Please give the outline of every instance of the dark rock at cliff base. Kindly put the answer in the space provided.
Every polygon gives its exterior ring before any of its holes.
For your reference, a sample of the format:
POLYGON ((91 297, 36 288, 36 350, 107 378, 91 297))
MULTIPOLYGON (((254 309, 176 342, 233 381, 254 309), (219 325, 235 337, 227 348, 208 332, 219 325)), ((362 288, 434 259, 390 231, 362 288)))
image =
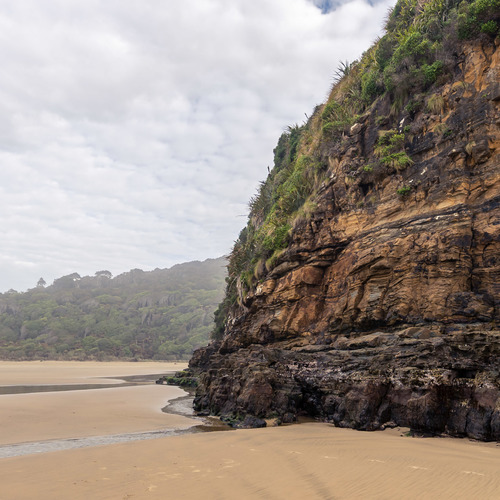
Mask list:
POLYGON ((266 427, 267 425, 266 421, 262 419, 250 415, 246 415, 245 417, 229 415, 224 415, 220 418, 223 422, 234 428, 240 429, 261 428, 266 427))
POLYGON ((500 66, 500 51, 496 44, 464 43, 453 78, 424 99, 439 103, 439 111, 424 108, 414 113, 405 147, 412 163, 391 172, 382 169, 374 149, 384 123, 407 123, 404 110, 396 121, 388 115, 377 119, 390 104, 384 96, 334 146, 318 138, 317 154, 328 167, 328 179, 315 194, 312 215, 297 219, 289 233, 288 246, 270 262, 255 267, 256 277, 247 291, 240 285, 238 300, 230 308, 222 338, 194 354, 190 366, 201 374, 194 407, 217 415, 268 418, 289 422, 304 414, 343 427, 372 430, 391 425, 406 426, 418 432, 444 433, 484 440, 500 440, 500 252, 500 102, 496 100, 500 66))
MULTIPOLYGON (((221 415, 254 415, 261 419, 267 416, 276 416, 284 423, 294 421, 299 415, 308 415, 339 426, 365 430, 373 430, 396 425, 409 427, 413 430, 471 437, 482 440, 500 440, 500 372, 500 332, 485 331, 482 325, 465 325, 459 331, 445 332, 437 326, 410 328, 389 332, 376 332, 351 338, 343 338, 334 345, 316 347, 277 343, 270 346, 252 345, 229 354, 216 354, 200 361, 211 367, 201 375, 201 384, 195 400, 195 409, 209 408, 211 413, 221 415)), ((246 417, 245 426, 258 422, 246 417)))

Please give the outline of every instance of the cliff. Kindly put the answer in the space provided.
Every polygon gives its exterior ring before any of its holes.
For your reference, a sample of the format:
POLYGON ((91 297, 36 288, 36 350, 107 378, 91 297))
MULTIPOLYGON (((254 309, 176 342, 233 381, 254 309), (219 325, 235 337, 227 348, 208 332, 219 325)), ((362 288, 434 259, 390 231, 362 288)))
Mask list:
POLYGON ((371 430, 400 424, 416 430, 500 441, 500 229, 500 56, 498 32, 499 2, 491 1, 481 10, 477 1, 436 8, 437 2, 399 2, 389 18, 386 35, 355 64, 345 65, 326 105, 319 107, 306 125, 292 128, 280 140, 275 151, 275 167, 251 203, 250 221, 232 250, 226 299, 218 310, 216 340, 194 354, 190 366, 201 373, 195 408, 254 426, 271 417, 287 423, 305 414, 340 426, 371 430))

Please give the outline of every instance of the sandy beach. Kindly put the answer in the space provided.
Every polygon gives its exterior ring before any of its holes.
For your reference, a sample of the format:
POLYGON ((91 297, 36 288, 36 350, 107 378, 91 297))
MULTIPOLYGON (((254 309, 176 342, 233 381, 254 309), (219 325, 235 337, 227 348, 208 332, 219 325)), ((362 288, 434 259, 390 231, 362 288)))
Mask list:
MULTIPOLYGON (((305 423, 297 425, 260 429, 188 434, 77 449, 30 454, 0 459, 0 496, 1 500, 114 499, 305 499, 500 499, 500 444, 448 438, 414 438, 407 436, 404 429, 368 433, 336 428, 323 423, 305 423)), ((95 436, 169 428, 182 429, 197 423, 190 418, 162 413, 161 409, 169 399, 184 394, 180 389, 161 385, 149 385, 73 391, 0 395, 0 446, 15 443, 95 436)), ((45 375, 37 374, 37 381, 88 383, 88 377, 116 376, 143 373, 161 373, 167 371, 166 364, 149 364, 145 367, 106 363, 98 364, 69 364, 44 365, 45 375)), ((11 381, 32 384, 33 380, 21 364, 17 365, 18 377, 0 362, 0 374, 8 373, 11 381)))
POLYGON ((0 444, 7 444, 52 439, 71 438, 156 430, 167 428, 186 428, 193 425, 193 420, 177 415, 164 414, 161 410, 169 400, 184 396, 185 392, 175 387, 156 385, 144 386, 73 391, 27 394, 5 395, 0 396, 0 444))
POLYGON ((127 376, 142 375, 180 371, 187 367, 187 363, 179 362, 97 362, 87 361, 83 362, 65 361, 26 361, 20 362, 0 361, 0 386, 14 385, 49 384, 67 385, 72 384, 100 384, 123 383, 119 376, 127 376))
POLYGON ((500 449, 497 445, 442 438, 420 438, 402 437, 400 431, 366 433, 343 429, 336 429, 327 424, 309 423, 284 427, 184 435, 146 441, 12 458, 1 460, 0 477, 3 499, 126 499, 345 499, 500 499, 500 449))
MULTIPOLYGON (((108 435, 165 429, 185 429, 197 423, 183 416, 163 413, 161 410, 169 401, 186 395, 185 391, 175 387, 150 383, 146 385, 65 391, 0 395, 0 445, 38 441, 108 435)), ((0 385, 43 384, 75 384, 90 385, 110 382, 107 377, 115 377, 111 382, 123 383, 119 376, 141 375, 163 373, 184 368, 183 364, 152 363, 30 362, 14 363, 0 362, 0 385)))

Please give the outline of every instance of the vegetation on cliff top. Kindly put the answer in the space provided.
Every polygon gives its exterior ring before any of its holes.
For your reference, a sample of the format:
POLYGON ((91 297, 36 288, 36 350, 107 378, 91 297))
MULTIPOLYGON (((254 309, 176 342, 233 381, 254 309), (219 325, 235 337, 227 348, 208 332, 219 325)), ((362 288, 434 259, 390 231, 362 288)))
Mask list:
POLYGON ((134 359, 177 359, 188 358, 194 349, 206 344, 213 324, 213 312, 223 296, 226 260, 222 258, 176 265, 169 269, 159 269, 149 272, 136 269, 112 278, 108 271, 97 272, 95 276, 81 277, 75 273, 55 280, 51 286, 45 287, 42 278, 37 287, 24 293, 12 291, 0 295, 0 359, 72 359, 77 360, 134 359))
MULTIPOLYGON (((468 40, 479 39, 484 43, 492 43, 500 32, 500 0, 400 0, 388 15, 384 34, 358 61, 341 63, 337 71, 337 77, 326 104, 317 107, 307 123, 290 127, 282 134, 274 151, 274 167, 251 200, 248 222, 236 241, 229 259, 226 295, 216 312, 213 338, 222 338, 229 313, 256 284, 277 266, 288 245, 294 229, 315 210, 314 196, 330 181, 330 161, 345 152, 349 134, 356 125, 374 118, 381 131, 371 150, 353 160, 345 179, 346 184, 360 174, 374 178, 398 174, 412 165, 413 161, 406 150, 407 136, 412 133, 411 122, 422 111, 438 114, 443 111, 443 101, 437 90, 452 78, 457 66, 461 45, 468 40), (381 102, 388 103, 389 113, 374 117, 381 102)), ((403 201, 412 188, 402 184, 395 194, 403 201)), ((451 131, 443 125, 437 132, 445 138, 451 131)), ((357 200, 357 207, 365 205, 365 200, 357 200)))

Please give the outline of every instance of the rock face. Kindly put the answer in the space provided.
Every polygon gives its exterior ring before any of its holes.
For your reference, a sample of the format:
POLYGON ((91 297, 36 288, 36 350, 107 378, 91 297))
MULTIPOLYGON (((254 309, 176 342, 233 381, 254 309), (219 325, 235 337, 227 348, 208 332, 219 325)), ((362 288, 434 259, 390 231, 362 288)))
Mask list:
POLYGON ((497 45, 482 46, 479 42, 466 45, 453 79, 438 90, 440 110, 401 116, 400 129, 406 128, 405 150, 414 162, 405 169, 386 176, 376 169, 353 169, 361 155, 370 155, 382 130, 379 119, 389 104, 382 99, 352 127, 345 141, 333 151, 324 146, 322 153, 329 163, 329 178, 316 196, 313 216, 294 225, 289 246, 274 266, 233 310, 223 339, 195 352, 190 366, 202 372, 195 407, 218 415, 274 417, 288 423, 305 414, 343 426, 369 430, 397 424, 422 431, 439 432, 485 440, 500 440, 500 307, 500 52, 497 45))

